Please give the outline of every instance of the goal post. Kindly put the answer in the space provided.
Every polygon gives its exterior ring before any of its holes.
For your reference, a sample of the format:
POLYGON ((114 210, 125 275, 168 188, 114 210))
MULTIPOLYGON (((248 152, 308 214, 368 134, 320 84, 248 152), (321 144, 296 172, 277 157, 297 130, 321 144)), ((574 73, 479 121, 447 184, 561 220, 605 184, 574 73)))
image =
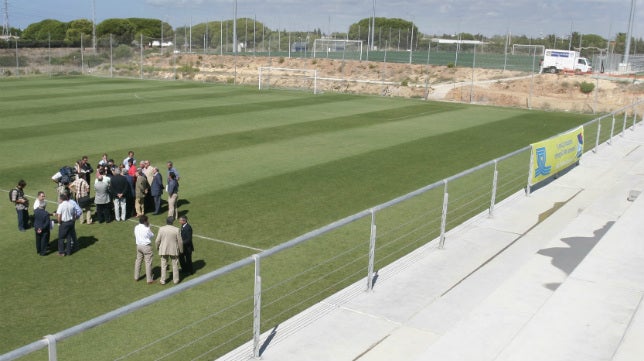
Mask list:
POLYGON ((271 67, 259 67, 258 82, 259 90, 269 89, 275 87, 280 88, 301 89, 312 90, 314 94, 318 94, 317 85, 317 70, 306 69, 271 67))
POLYGON ((363 44, 362 40, 334 39, 320 38, 314 40, 313 49, 313 58, 326 56, 327 58, 331 57, 336 58, 346 58, 362 60, 362 54, 363 44))
POLYGON ((532 55, 534 54, 538 56, 542 56, 545 51, 545 45, 534 45, 516 44, 512 44, 512 50, 511 55, 532 55))

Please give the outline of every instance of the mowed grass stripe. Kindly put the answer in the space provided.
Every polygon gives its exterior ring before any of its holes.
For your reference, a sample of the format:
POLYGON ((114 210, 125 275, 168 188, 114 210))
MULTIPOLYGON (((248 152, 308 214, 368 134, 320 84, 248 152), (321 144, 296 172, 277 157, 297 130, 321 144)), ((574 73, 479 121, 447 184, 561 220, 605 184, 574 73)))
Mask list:
MULTIPOLYGON (((179 121, 189 119, 212 116, 214 114, 218 116, 256 112, 278 108, 282 109, 295 108, 310 105, 318 105, 322 103, 330 103, 347 100, 339 97, 329 96, 328 97, 295 99, 227 105, 204 106, 196 108, 184 109, 168 109, 144 112, 128 116, 96 117, 58 123, 55 128, 50 130, 49 135, 53 136, 75 132, 81 129, 91 129, 95 131, 112 128, 125 127, 133 124, 137 126, 158 124, 158 123, 179 121)), ((26 138, 39 135, 42 125, 33 125, 11 128, 7 128, 0 136, 0 140, 11 140, 17 132, 24 134, 26 138)))
MULTIPOLYGON (((0 100, 13 101, 24 101, 24 94, 34 98, 49 99, 83 96, 98 86, 106 93, 119 92, 125 85, 136 91, 145 91, 149 92, 162 91, 169 89, 190 89, 204 87, 209 85, 202 83, 190 82, 149 81, 130 79, 118 79, 83 77, 77 77, 75 78, 45 78, 31 79, 20 82, 0 80, 0 84, 11 88, 11 92, 4 93, 0 96, 0 100)), ((233 91, 233 87, 227 87, 233 91)))
POLYGON ((454 174, 455 168, 466 169, 525 146, 526 127, 531 129, 529 136, 536 140, 542 139, 582 123, 586 120, 576 115, 550 120, 546 113, 536 113, 525 118, 515 117, 443 134, 425 137, 404 143, 295 170, 291 172, 263 178, 231 188, 205 192, 194 197, 205 210, 205 214, 193 214, 197 221, 207 223, 208 233, 230 241, 239 241, 260 248, 268 248, 296 236, 341 218, 376 205, 454 174), (468 144, 476 144, 475 148, 466 148, 468 144))
POLYGON ((175 89, 163 89, 163 93, 171 95, 152 96, 156 92, 160 92, 160 89, 155 89, 151 92, 145 89, 139 88, 134 89, 128 88, 110 90, 101 89, 100 94, 86 91, 78 94, 68 93, 63 96, 56 96, 57 101, 52 105, 51 99, 55 97, 38 96, 36 100, 32 101, 28 109, 18 105, 13 106, 10 99, 6 105, 1 97, 0 102, 5 109, 2 113, 6 116, 12 116, 23 115, 27 109, 30 114, 54 114, 89 109, 100 109, 104 111, 112 107, 135 106, 140 106, 142 102, 167 103, 179 103, 188 101, 199 102, 206 100, 215 100, 237 96, 248 91, 239 89, 226 92, 221 91, 215 92, 204 92, 203 88, 189 88, 196 92, 183 92, 177 95, 175 89))
MULTIPOLYGON (((408 133, 415 138, 424 134, 443 132, 445 127, 451 129, 480 123, 484 117, 477 120, 469 113, 460 115, 450 111, 463 107, 450 104, 430 104, 423 102, 412 102, 403 107, 328 119, 321 119, 310 121, 304 118, 302 123, 287 123, 297 121, 300 117, 295 114, 279 118, 279 110, 275 112, 273 122, 288 124, 271 127, 269 121, 249 122, 246 127, 254 130, 220 134, 204 137, 197 136, 209 132, 201 127, 183 127, 185 131, 157 137, 153 132, 146 132, 146 125, 137 125, 142 132, 134 131, 133 134, 148 134, 144 141, 153 143, 136 147, 136 153, 154 161, 173 159, 188 171, 203 172, 203 166, 223 172, 216 160, 228 161, 236 159, 239 166, 251 169, 269 168, 275 172, 284 172, 293 170, 268 161, 265 155, 269 156, 274 149, 285 149, 294 148, 311 154, 314 159, 318 153, 325 152, 336 157, 346 156, 346 150, 350 155, 363 150, 358 146, 351 150, 347 149, 348 145, 357 140, 361 141, 367 138, 382 138, 382 141, 374 142, 371 146, 381 147, 392 142, 398 143, 408 139, 406 135, 396 137, 396 132, 408 133), (326 149, 311 149, 309 145, 326 143, 343 152, 339 155, 326 149), (190 142, 190 157, 181 162, 187 145, 186 141, 190 142), (444 112, 450 112, 450 122, 439 121, 447 117, 437 115, 444 112), (395 124, 402 121, 410 123, 397 130, 395 124), (355 132, 343 133, 348 129, 355 129, 355 132), (180 140, 169 141, 174 137, 181 137, 180 140), (462 119, 461 126, 455 123, 462 119), (334 133, 330 135, 321 136, 325 133, 334 133), (376 128, 381 124, 386 128, 376 128), (247 159, 240 163, 239 159, 247 159), (159 148, 159 141, 163 146, 159 148)), ((46 158, 41 165, 43 170, 48 168, 52 174, 57 169, 50 164, 68 164, 70 159, 61 158, 57 162, 46 158)), ((91 134, 95 129, 88 128, 87 135, 78 137, 94 145, 91 134)), ((20 165, 10 171, 16 174, 22 174, 34 164, 26 167, 20 165)), ((242 172, 229 178, 237 184, 244 179, 246 172, 242 172)), ((64 156, 68 150, 62 149, 47 156, 64 156)), ((362 109, 372 109, 371 103, 367 103, 353 108, 362 109)), ((5 141, 5 146, 15 142, 20 147, 21 140, 5 141)), ((113 154, 126 154, 128 147, 113 154)), ((88 152, 93 160, 101 155, 88 152)), ((238 120, 229 122, 236 130, 238 120)), ((230 169, 225 169, 225 173, 235 173, 230 169)), ((221 127, 220 131, 225 132, 228 128, 221 127)), ((82 140, 74 141, 82 145, 82 140)), ((290 168, 293 162, 287 162, 290 168)), ((22 164, 14 159, 15 164, 22 164)), ((309 162, 301 166, 309 166, 309 162)))
MULTIPOLYGON (((216 147, 205 144, 204 152, 191 153, 190 157, 182 162, 186 171, 193 174, 204 168, 214 170, 217 176, 210 180, 204 191, 219 190, 264 178, 292 172, 301 169, 358 155, 424 138, 492 122, 500 121, 498 114, 494 117, 474 117, 475 112, 469 108, 461 111, 430 114, 426 116, 417 116, 417 112, 412 112, 408 118, 402 117, 395 118, 396 114, 393 110, 390 116, 381 122, 368 121, 369 116, 353 122, 352 128, 349 122, 337 122, 337 127, 317 129, 308 127, 310 123, 289 127, 292 136, 285 137, 286 132, 274 133, 277 141, 262 142, 241 147, 230 146, 214 151, 208 151, 216 147), (305 135, 306 130, 314 132, 305 135)), ((197 182, 188 185, 189 189, 199 190, 203 185, 197 182)), ((511 117, 515 113, 509 111, 506 116, 511 117)), ((321 120, 313 125, 327 122, 321 120)), ((242 145, 239 141, 234 145, 242 145)))

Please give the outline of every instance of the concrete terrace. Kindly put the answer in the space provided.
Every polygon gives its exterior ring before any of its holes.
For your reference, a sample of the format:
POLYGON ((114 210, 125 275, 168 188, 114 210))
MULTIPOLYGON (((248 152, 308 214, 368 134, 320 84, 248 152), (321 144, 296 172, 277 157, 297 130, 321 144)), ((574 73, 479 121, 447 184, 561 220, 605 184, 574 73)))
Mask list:
MULTIPOLYGON (((332 361, 437 360, 445 361, 568 360, 644 360, 644 196, 635 197, 644 187, 644 129, 639 125, 599 147, 597 153, 589 152, 583 156, 579 166, 528 196, 520 192, 496 206, 493 218, 484 213, 448 233, 444 249, 437 249, 437 242, 432 242, 379 272, 373 292, 366 292, 366 281, 360 281, 264 334, 261 359, 269 361, 332 361)), ((224 356, 220 360, 252 360, 252 342, 224 356)))

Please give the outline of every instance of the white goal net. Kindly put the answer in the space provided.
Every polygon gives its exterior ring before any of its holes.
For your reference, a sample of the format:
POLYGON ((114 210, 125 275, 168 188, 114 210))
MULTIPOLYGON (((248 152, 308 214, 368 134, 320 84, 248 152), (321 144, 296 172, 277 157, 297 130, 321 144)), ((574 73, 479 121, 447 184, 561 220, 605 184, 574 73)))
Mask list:
POLYGON ((516 44, 512 44, 512 50, 511 55, 526 55, 543 56, 545 50, 545 46, 541 45, 534 45, 516 44))
POLYGON ((275 88, 279 88, 305 90, 309 90, 316 94, 318 93, 317 88, 317 70, 271 67, 259 67, 258 85, 260 90, 275 88))
POLYGON ((313 51, 313 57, 324 58, 332 58, 353 59, 362 60, 362 40, 355 40, 333 39, 322 38, 314 40, 313 51))

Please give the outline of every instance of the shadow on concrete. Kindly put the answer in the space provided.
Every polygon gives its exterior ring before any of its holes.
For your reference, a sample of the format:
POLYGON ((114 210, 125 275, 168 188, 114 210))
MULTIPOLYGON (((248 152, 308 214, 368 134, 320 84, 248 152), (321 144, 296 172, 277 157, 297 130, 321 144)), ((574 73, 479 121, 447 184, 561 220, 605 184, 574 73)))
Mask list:
MULTIPOLYGON (((569 245, 569 247, 558 247, 543 249, 537 253, 552 258, 551 264, 560 269, 568 275, 577 267, 590 252, 599 241, 615 223, 614 220, 606 223, 603 227, 594 231, 594 236, 590 237, 572 237, 562 238, 561 241, 569 245)), ((550 283, 545 285, 548 289, 556 290, 562 283, 550 283)))

